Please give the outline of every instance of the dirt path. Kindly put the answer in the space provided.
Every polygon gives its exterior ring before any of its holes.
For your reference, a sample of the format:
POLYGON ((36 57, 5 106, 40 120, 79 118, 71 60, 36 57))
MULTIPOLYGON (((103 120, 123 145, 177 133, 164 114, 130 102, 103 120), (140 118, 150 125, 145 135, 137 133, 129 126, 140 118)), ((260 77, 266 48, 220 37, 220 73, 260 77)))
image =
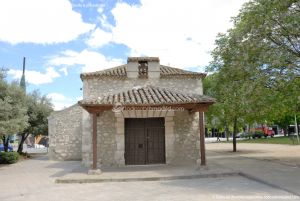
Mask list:
POLYGON ((269 161, 272 161, 296 167, 300 167, 300 145, 289 145, 267 144, 261 144, 245 143, 241 143, 237 144, 237 153, 232 152, 232 143, 211 143, 206 145, 206 149, 209 151, 216 151, 220 153, 235 155, 246 157, 250 157, 254 159, 269 161))
POLYGON ((238 152, 234 153, 232 151, 232 144, 226 143, 212 143, 206 145, 208 158, 208 162, 218 164, 223 167, 244 173, 258 181, 272 185, 282 189, 284 189, 297 195, 300 195, 300 146, 265 144, 250 144, 244 143, 238 144, 238 152))

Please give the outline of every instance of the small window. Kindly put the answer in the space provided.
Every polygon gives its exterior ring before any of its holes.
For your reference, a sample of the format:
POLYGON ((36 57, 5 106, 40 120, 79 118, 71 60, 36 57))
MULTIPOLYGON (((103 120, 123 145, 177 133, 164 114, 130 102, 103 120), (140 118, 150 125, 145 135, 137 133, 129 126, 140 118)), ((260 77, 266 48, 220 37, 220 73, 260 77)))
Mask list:
POLYGON ((148 62, 146 61, 139 61, 138 67, 139 73, 139 77, 142 78, 147 78, 148 76, 148 62))

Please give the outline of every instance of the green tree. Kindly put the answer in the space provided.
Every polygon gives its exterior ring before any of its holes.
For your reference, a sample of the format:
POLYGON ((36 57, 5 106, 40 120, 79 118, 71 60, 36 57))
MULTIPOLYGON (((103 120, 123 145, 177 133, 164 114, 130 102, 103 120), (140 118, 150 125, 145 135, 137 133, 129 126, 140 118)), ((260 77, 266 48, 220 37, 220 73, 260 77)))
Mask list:
MULTIPOLYGON (((297 99, 299 95, 299 57, 299 36, 300 30, 299 7, 299 1, 267 0, 253 0, 244 5, 239 15, 234 18, 234 27, 225 34, 219 35, 216 41, 216 47, 212 53, 213 57, 213 61, 208 69, 209 71, 218 72, 216 78, 216 97, 219 102, 219 107, 224 111, 223 114, 228 116, 227 118, 233 125, 235 137, 238 123, 261 123, 267 121, 273 121, 280 115, 285 115, 290 112, 295 112, 298 104, 297 99)), ((233 150, 236 150, 235 140, 234 138, 233 150)))
POLYGON ((240 53, 239 47, 236 43, 237 38, 236 40, 235 36, 227 35, 220 35, 217 41, 216 40, 217 47, 212 53, 214 60, 211 64, 209 70, 217 71, 214 78, 215 85, 214 89, 214 93, 213 97, 217 98, 218 103, 213 106, 210 111, 219 108, 215 111, 224 116, 224 124, 228 128, 229 125, 232 125, 233 129, 233 151, 236 151, 236 135, 238 131, 238 127, 243 123, 246 113, 248 104, 251 97, 252 91, 255 90, 253 86, 249 88, 253 82, 253 75, 255 75, 255 72, 243 66, 235 55, 240 53))
MULTIPOLYGON (((299 44, 300 40, 300 28, 299 24, 300 20, 300 0, 253 0, 245 4, 242 9, 238 16, 234 18, 235 22, 235 29, 238 29, 242 32, 244 40, 251 40, 258 37, 265 40, 261 41, 268 44, 272 47, 280 48, 280 52, 284 52, 289 53, 296 57, 300 58, 300 48, 299 44)), ((288 60, 291 58, 287 57, 286 59, 288 60)), ((299 62, 297 66, 299 67, 299 62)))
POLYGON ((203 84, 204 94, 213 97, 217 99, 217 102, 209 108, 208 112, 206 114, 206 123, 209 127, 213 128, 216 127, 219 129, 225 128, 224 129, 226 135, 227 141, 229 141, 230 131, 229 133, 229 128, 228 124, 229 120, 227 113, 228 113, 227 108, 222 101, 222 99, 218 86, 218 73, 214 73, 214 74, 209 75, 204 79, 203 84))
POLYGON ((27 95, 27 102, 26 100, 27 106, 28 126, 19 134, 20 138, 19 146, 18 147, 18 153, 22 153, 23 149, 23 145, 28 136, 31 134, 34 136, 41 135, 41 134, 46 135, 48 134, 48 122, 47 118, 53 110, 52 105, 50 101, 46 96, 42 96, 38 91, 33 91, 33 92, 27 95))
POLYGON ((12 83, 10 84, 5 81, 5 73, 2 69, 0 72, 0 136, 3 142, 4 146, 4 150, 7 151, 8 147, 9 139, 10 135, 19 132, 24 129, 27 125, 28 121, 28 117, 26 114, 27 110, 26 103, 26 97, 24 92, 17 83, 12 83))
MULTIPOLYGON (((279 118, 284 119, 284 116, 296 115, 299 107, 298 98, 300 94, 299 90, 300 84, 299 80, 300 74, 300 0, 256 0, 246 3, 240 13, 235 19, 235 26, 232 32, 239 36, 240 49, 251 49, 255 53, 255 57, 247 54, 246 59, 242 57, 241 61, 245 61, 246 65, 255 64, 255 68, 258 69, 258 77, 266 81, 264 84, 267 88, 272 89, 272 96, 266 97, 270 100, 266 101, 272 104, 272 109, 269 113, 268 118, 274 121, 279 118), (248 56, 251 60, 247 60, 248 56)), ((244 56, 240 54, 236 56, 244 56)))

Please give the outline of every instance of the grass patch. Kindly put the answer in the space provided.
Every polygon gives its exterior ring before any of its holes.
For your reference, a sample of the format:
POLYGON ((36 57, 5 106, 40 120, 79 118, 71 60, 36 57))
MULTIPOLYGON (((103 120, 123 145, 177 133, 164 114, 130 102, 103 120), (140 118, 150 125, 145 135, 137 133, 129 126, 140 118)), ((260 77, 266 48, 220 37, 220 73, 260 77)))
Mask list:
POLYGON ((297 137, 296 136, 292 136, 288 137, 289 136, 282 136, 284 137, 279 137, 269 138, 271 137, 266 138, 252 139, 243 140, 239 140, 236 142, 241 143, 253 143, 270 144, 281 144, 294 145, 298 145, 297 137))

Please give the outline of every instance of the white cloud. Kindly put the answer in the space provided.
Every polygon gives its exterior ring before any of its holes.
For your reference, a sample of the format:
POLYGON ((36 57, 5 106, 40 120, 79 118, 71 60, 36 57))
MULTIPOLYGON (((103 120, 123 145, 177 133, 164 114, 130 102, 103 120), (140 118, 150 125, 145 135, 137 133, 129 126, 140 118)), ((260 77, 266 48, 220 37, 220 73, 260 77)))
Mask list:
POLYGON ((61 54, 55 56, 48 61, 48 64, 51 65, 60 67, 64 68, 69 67, 67 68, 74 67, 74 65, 78 65, 82 66, 82 71, 85 72, 91 72, 99 70, 101 70, 123 64, 122 60, 118 59, 111 59, 106 57, 100 53, 94 51, 90 51, 85 49, 80 52, 77 52, 72 50, 68 50, 61 52, 61 54))
MULTIPOLYGON (((30 70, 26 70, 25 73, 26 82, 37 85, 41 84, 52 83, 55 78, 60 77, 60 75, 58 72, 57 73, 53 67, 49 67, 45 70, 47 71, 44 73, 37 71, 30 70)), ((20 70, 10 69, 8 72, 8 74, 13 75, 11 76, 15 79, 20 79, 22 75, 22 71, 20 70)))
POLYGON ((100 4, 97 10, 97 12, 101 14, 102 13, 104 12, 105 4, 100 4))
POLYGON ((109 32, 104 31, 98 28, 91 34, 91 35, 89 39, 88 39, 86 43, 90 46, 93 47, 100 47, 112 41, 112 34, 109 32))
POLYGON ((108 21, 107 16, 104 14, 99 13, 102 15, 99 17, 99 19, 101 23, 101 27, 102 27, 107 30, 111 30, 113 27, 108 21))
POLYGON ((75 98, 77 99, 75 100, 79 101, 83 99, 83 96, 80 96, 75 98))
POLYGON ((50 98, 52 103, 53 103, 55 111, 56 110, 61 110, 70 106, 74 104, 75 104, 76 101, 70 98, 69 98, 62 94, 58 93, 54 93, 56 92, 52 93, 51 93, 46 96, 49 98, 50 98))
POLYGON ((0 2, 0 25, 1 29, 0 34, 0 40, 8 42, 12 44, 23 43, 23 42, 28 43, 28 42, 42 44, 47 44, 64 42, 68 42, 75 39, 80 35, 93 29, 94 25, 83 22, 82 18, 80 14, 72 10, 72 4, 67 0, 28 0, 24 1, 14 0, 5 0, 0 2))
POLYGON ((62 68, 58 70, 62 72, 63 72, 66 77, 68 74, 67 68, 65 67, 62 68))
POLYGON ((100 47, 110 42, 127 45, 131 50, 131 56, 139 56, 143 55, 150 56, 159 56, 162 63, 177 66, 187 67, 206 66, 211 59, 210 52, 214 47, 214 42, 216 37, 219 32, 224 32, 233 25, 230 21, 231 17, 237 15, 241 5, 247 0, 212 0, 208 1, 190 0, 183 1, 163 0, 141 0, 141 5, 129 5, 124 2, 118 2, 112 12, 116 25, 111 27, 112 41, 110 37, 104 37, 97 28, 91 37, 89 45, 97 46, 97 41, 100 47))
POLYGON ((47 97, 53 99, 51 100, 60 101, 72 101, 72 99, 68 98, 62 94, 58 93, 51 93, 47 95, 47 97))
POLYGON ((104 7, 106 7, 102 4, 98 9, 97 11, 99 14, 98 19, 101 25, 101 28, 97 28, 91 33, 90 37, 86 40, 86 44, 90 46, 91 47, 97 48, 101 47, 106 44, 113 41, 112 39, 112 35, 111 31, 113 27, 108 21, 107 17, 104 13, 104 7), (101 29, 102 27, 103 29, 103 30, 101 29))

